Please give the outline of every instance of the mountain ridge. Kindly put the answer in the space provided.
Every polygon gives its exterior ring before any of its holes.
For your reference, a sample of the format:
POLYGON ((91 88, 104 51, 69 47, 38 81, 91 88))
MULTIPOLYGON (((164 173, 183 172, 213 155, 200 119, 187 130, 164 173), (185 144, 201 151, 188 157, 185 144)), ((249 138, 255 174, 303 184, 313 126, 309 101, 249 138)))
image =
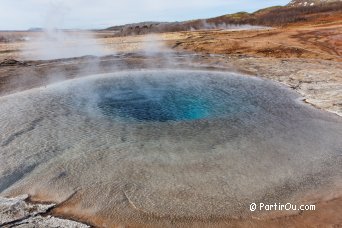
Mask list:
POLYGON ((293 0, 287 5, 290 6, 298 6, 296 7, 305 6, 303 7, 309 6, 313 6, 317 5, 330 3, 337 2, 342 2, 342 0, 293 0))

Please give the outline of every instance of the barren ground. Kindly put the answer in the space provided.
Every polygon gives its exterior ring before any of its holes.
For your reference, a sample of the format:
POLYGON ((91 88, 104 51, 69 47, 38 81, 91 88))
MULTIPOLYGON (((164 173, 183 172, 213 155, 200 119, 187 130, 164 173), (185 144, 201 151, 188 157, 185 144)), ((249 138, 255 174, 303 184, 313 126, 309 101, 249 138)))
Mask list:
MULTIPOLYGON (((57 72, 63 72, 65 78, 70 78, 124 69, 157 68, 195 68, 242 72, 249 75, 254 75, 282 83, 292 88, 303 96, 303 100, 321 109, 342 115, 342 22, 341 17, 327 15, 324 22, 317 23, 292 25, 288 27, 254 31, 226 31, 220 30, 168 33, 160 35, 157 39, 149 40, 141 36, 115 37, 107 32, 97 32, 98 41, 103 42, 109 51, 118 50, 117 54, 98 58, 92 57, 86 57, 58 60, 36 61, 25 60, 20 54, 20 50, 25 49, 25 42, 19 38, 31 35, 31 33, 1 33, 0 35, 11 36, 12 42, 0 42, 0 95, 3 95, 39 86, 43 86, 52 82, 49 76, 57 72), (159 42, 163 46, 162 53, 142 54, 150 42, 159 42), (93 68, 86 67, 94 61, 98 62, 99 67, 93 68), (4 59, 15 59, 20 61, 9 61, 4 59), (86 68, 86 73, 79 69, 86 68)), ((331 225, 337 227, 341 225, 342 204, 341 191, 330 196, 324 201, 316 201, 318 210, 294 215, 263 220, 258 219, 244 220, 236 219, 229 221, 218 221, 208 224, 200 222, 192 224, 194 227, 211 225, 224 227, 228 225, 240 227, 261 227, 292 226, 297 227, 310 226, 314 227, 331 225)), ((102 218, 85 218, 81 215, 73 215, 74 217, 96 225, 103 223, 102 218)), ((51 212, 58 215, 71 216, 66 212, 69 205, 65 203, 51 212)), ((134 228, 142 224, 132 224, 134 228)))

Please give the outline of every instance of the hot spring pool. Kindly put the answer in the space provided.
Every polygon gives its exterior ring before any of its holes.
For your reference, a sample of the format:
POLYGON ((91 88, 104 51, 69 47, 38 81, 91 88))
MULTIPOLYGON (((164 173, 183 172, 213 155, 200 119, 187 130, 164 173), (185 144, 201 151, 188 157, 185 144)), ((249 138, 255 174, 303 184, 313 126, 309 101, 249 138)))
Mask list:
POLYGON ((112 85, 108 85, 109 88, 100 88, 98 93, 100 101, 98 102, 98 106, 104 115, 116 117, 116 116, 120 116, 124 118, 130 118, 141 121, 156 121, 160 122, 173 121, 183 121, 207 118, 213 116, 219 107, 220 102, 214 99, 211 94, 200 94, 200 91, 192 88, 184 91, 180 89, 175 88, 172 86, 164 88, 154 87, 150 85, 144 85, 144 88, 128 87, 130 88, 116 88, 112 85))
POLYGON ((60 202, 69 199, 63 206, 66 212, 74 216, 98 217, 103 221, 119 224, 144 224, 160 222, 220 219, 249 214, 250 202, 278 203, 298 200, 297 195, 311 189, 318 189, 322 186, 336 186, 336 180, 340 180, 342 122, 340 118, 315 109, 301 102, 297 94, 277 84, 252 77, 229 73, 202 71, 168 70, 146 70, 92 76, 63 82, 6 96, 0 98, 0 195, 30 194, 37 199, 60 202))
POLYGON ((255 112, 258 104, 257 103, 262 101, 264 95, 258 92, 256 97, 256 88, 251 85, 242 87, 242 81, 233 81, 220 85, 223 81, 214 81, 200 75, 196 77, 183 78, 178 76, 173 76, 153 74, 141 75, 134 75, 129 78, 104 78, 99 80, 95 83, 85 85, 86 89, 82 86, 72 89, 77 93, 72 95, 78 104, 74 105, 81 110, 87 110, 88 114, 94 114, 114 118, 121 118, 121 121, 126 120, 145 122, 196 121, 194 120, 212 119, 227 116, 239 115, 243 113, 255 112))

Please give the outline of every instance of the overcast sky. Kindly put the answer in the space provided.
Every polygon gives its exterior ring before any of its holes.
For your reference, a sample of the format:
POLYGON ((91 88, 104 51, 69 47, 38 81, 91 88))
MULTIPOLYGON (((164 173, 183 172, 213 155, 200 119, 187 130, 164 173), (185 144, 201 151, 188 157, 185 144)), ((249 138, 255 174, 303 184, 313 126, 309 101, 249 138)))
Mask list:
POLYGON ((240 11, 252 12, 256 10, 270 6, 287 4, 290 0, 120 0, 23 0, 0 0, 0 30, 21 30, 36 27, 47 27, 51 26, 61 28, 103 28, 115 25, 145 21, 179 21, 200 18, 207 18, 240 11))

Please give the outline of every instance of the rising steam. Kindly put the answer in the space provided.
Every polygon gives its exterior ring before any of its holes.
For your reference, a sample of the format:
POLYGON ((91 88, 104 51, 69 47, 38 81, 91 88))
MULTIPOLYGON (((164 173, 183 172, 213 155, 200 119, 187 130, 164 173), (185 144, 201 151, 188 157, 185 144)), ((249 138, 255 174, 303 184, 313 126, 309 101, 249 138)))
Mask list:
POLYGON ((66 16, 70 11, 68 7, 61 3, 51 3, 45 19, 45 23, 44 27, 41 31, 37 32, 36 36, 30 37, 23 50, 23 54, 24 58, 34 60, 44 60, 77 57, 89 55, 96 56, 102 56, 110 53, 95 39, 95 35, 90 31, 68 30, 62 30, 66 16))

